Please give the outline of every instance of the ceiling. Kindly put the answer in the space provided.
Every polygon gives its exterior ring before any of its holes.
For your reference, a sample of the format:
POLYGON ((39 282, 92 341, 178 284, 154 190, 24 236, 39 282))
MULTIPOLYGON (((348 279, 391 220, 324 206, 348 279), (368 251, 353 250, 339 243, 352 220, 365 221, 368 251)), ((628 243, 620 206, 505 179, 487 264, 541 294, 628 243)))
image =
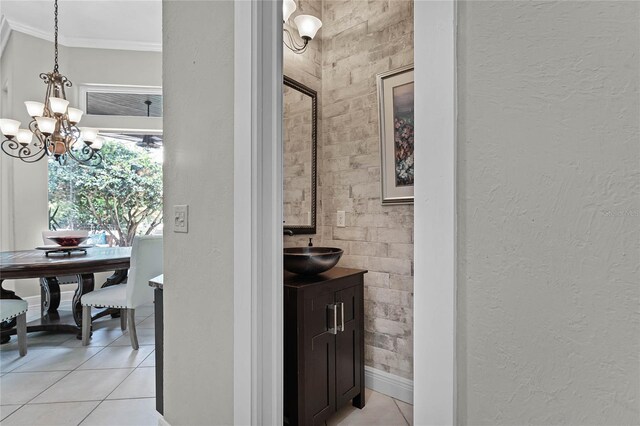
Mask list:
MULTIPOLYGON (((86 47, 154 51, 161 51, 162 29, 162 0, 59 0, 59 42, 63 45, 73 47, 86 47)), ((0 16, 3 16, 11 29, 49 40, 53 40, 53 0, 0 0, 0 16)))

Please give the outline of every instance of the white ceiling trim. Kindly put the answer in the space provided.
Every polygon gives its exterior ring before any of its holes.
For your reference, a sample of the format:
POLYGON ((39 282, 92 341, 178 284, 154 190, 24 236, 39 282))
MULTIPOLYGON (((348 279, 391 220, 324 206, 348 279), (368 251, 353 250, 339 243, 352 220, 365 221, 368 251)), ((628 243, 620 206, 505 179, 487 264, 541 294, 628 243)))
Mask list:
MULTIPOLYGON (((59 35, 58 41, 60 45, 68 47, 89 48, 123 50, 162 52, 162 44, 158 43, 120 40, 91 38, 67 37, 59 35)), ((30 26, 8 19, 3 15, 0 19, 0 38, 3 42, 0 46, 0 57, 8 40, 11 31, 15 31, 52 42, 53 42, 53 36, 46 32, 30 26)))
POLYGON ((9 24, 4 15, 0 15, 0 59, 8 42, 11 30, 9 24))

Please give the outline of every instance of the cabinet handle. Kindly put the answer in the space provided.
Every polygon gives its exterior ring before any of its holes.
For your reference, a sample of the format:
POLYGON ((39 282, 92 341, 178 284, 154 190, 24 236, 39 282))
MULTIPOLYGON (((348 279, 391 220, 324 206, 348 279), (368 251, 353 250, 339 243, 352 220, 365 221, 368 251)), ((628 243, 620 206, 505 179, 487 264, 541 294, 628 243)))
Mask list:
POLYGON ((345 326, 344 328, 345 323, 344 318, 344 303, 342 302, 338 302, 336 305, 340 307, 340 316, 341 318, 340 325, 337 326, 337 331, 344 332, 345 326))
POLYGON ((338 322, 337 312, 337 308, 336 304, 330 304, 326 306, 331 312, 332 310, 333 322, 333 327, 330 327, 328 331, 332 334, 337 334, 338 330, 337 322, 338 322))

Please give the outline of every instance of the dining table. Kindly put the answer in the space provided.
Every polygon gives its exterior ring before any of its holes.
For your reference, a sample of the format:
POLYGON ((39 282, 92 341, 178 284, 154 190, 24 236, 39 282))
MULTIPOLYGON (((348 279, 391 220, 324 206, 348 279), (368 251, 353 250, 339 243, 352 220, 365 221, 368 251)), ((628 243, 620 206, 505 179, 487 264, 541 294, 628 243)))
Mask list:
MULTIPOLYGON (((81 296, 95 289, 95 272, 113 272, 100 287, 104 287, 125 283, 130 265, 131 247, 91 247, 81 252, 46 253, 41 250, 29 250, 0 252, 0 299, 22 299, 15 291, 4 288, 3 284, 6 280, 39 279, 41 292, 40 318, 27 323, 27 332, 49 331, 63 333, 74 333, 81 339, 82 314, 81 296), (58 277, 75 276, 77 282, 71 304, 71 311, 60 310, 61 293, 58 277)), ((15 332, 15 319, 0 324, 0 344, 6 343, 15 332)), ((96 319, 106 315, 119 316, 119 310, 103 309, 91 318, 96 319)), ((17 280, 15 286, 18 290, 20 285, 17 280)))

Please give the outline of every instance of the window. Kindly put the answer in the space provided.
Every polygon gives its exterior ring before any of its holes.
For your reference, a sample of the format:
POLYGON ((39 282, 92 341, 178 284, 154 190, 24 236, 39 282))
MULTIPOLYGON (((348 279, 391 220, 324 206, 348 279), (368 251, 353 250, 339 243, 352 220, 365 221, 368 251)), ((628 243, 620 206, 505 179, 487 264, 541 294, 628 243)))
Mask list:
POLYGON ((163 139, 161 134, 139 134, 129 132, 125 133, 101 133, 106 138, 102 149, 103 161, 99 166, 93 167, 82 166, 72 161, 63 166, 50 159, 48 164, 49 176, 48 188, 49 194, 49 228, 53 230, 60 229, 76 229, 89 230, 92 244, 104 245, 131 246, 134 235, 157 233, 162 232, 162 179, 163 139))
POLYGON ((91 115, 129 116, 152 117, 162 117, 162 95, 154 95, 134 93, 110 93, 92 92, 90 91, 86 93, 86 113, 91 115))
POLYGON ((109 116, 116 117, 146 117, 157 118, 162 117, 163 113, 162 105, 163 100, 161 87, 135 86, 115 85, 81 84, 79 87, 79 108, 86 112, 87 115, 109 116))

